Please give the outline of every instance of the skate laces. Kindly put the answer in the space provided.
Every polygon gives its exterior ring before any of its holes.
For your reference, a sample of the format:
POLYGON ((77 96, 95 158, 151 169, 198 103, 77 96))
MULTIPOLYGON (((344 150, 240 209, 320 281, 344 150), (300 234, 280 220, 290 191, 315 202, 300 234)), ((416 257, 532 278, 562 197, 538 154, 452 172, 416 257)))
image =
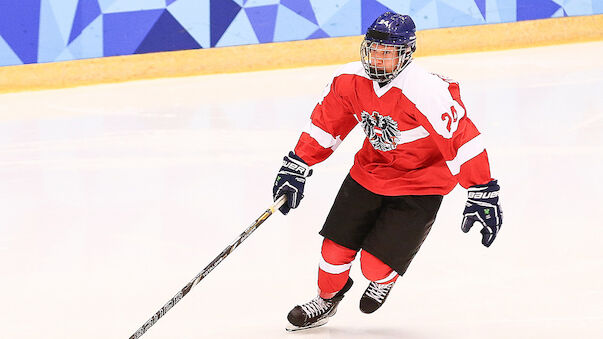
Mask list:
POLYGON ((394 282, 393 282, 386 284, 379 284, 371 281, 367 290, 366 295, 373 299, 374 299, 380 303, 382 303, 394 284, 394 282))
POLYGON ((302 305, 301 306, 301 307, 305 313, 312 317, 316 316, 327 310, 329 306, 327 302, 319 296, 316 297, 316 298, 309 302, 302 305))

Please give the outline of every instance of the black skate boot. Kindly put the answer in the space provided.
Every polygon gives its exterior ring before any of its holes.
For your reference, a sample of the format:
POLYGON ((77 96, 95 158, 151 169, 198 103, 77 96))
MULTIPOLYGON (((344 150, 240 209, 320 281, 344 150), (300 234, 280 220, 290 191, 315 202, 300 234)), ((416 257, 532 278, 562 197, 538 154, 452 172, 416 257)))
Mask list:
POLYGON ((339 303, 343 298, 345 293, 350 289, 353 283, 352 279, 348 277, 348 280, 342 290, 341 290, 333 297, 329 299, 324 299, 318 296, 311 301, 302 305, 295 306, 289 313, 287 318, 291 325, 286 328, 287 331, 295 331, 307 329, 320 326, 326 324, 329 318, 335 314, 339 303))
POLYGON ((364 313, 369 314, 375 312, 379 308, 380 308, 389 294, 392 288, 396 281, 386 284, 379 284, 375 282, 371 282, 366 290, 360 300, 360 310, 364 313))

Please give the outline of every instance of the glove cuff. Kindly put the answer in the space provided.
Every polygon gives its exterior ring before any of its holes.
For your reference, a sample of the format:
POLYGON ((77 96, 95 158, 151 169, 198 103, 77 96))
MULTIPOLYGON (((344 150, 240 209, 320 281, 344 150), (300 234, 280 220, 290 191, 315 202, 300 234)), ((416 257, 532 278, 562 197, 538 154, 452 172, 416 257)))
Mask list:
POLYGON ((474 202, 479 201, 491 203, 497 203, 499 194, 500 187, 497 183, 497 180, 493 180, 486 184, 471 186, 468 190, 468 200, 474 202))
POLYGON ((469 186, 468 191, 481 191, 488 188, 495 188, 499 189, 500 188, 498 184, 497 183, 497 179, 492 179, 491 181, 485 184, 469 186))
POLYGON ((310 169, 303 159, 298 156, 291 150, 288 155, 284 157, 283 162, 283 166, 296 174, 300 175, 304 177, 309 177, 312 173, 312 169, 310 169))

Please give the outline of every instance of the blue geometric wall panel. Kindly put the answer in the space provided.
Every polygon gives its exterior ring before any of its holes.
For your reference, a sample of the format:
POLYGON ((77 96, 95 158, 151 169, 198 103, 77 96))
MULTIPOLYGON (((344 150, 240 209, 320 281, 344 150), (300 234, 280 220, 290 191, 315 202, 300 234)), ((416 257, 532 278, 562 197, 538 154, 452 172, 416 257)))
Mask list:
POLYGON ((171 51, 191 49, 197 49, 201 47, 194 39, 167 10, 164 10, 159 18, 135 51, 135 53, 145 53, 165 51, 171 51))
POLYGON ((98 38, 103 36, 103 21, 101 16, 99 16, 87 26, 83 30, 66 48, 71 52, 72 57, 76 59, 80 59, 100 57, 104 56, 103 44, 103 40, 98 38))
MULTIPOLYGON (((57 58, 65 48, 69 33, 65 25, 64 24, 62 29, 59 25, 59 20, 55 17, 54 12, 49 0, 42 0, 40 11, 38 54, 37 62, 51 62, 56 60, 57 58), (62 34, 64 30, 66 33, 62 34)), ((77 6, 77 0, 75 0, 69 10, 65 10, 64 13, 71 12, 75 15, 75 9, 77 6)), ((0 55, 0 60, 5 60, 1 57, 0 55)), ((71 16, 71 20, 73 20, 73 16, 71 16)), ((69 31, 71 31, 70 26, 69 31)))
POLYGON ((104 32, 103 37, 105 42, 104 44, 105 56, 112 56, 134 54, 136 50, 164 11, 160 9, 131 12, 111 13, 103 15, 104 25, 104 32))
POLYGON ((475 0, 475 3, 476 5, 479 9, 481 14, 484 19, 486 18, 486 0, 475 0))
POLYGON ((418 30, 572 16, 603 14, 603 0, 304 0, 0 0, 0 66, 61 61, 86 58, 251 44, 358 35, 362 34, 378 15, 388 10, 412 15, 418 30))
POLYGON ((551 0, 517 0, 517 21, 540 19, 543 15, 550 18, 561 6, 551 0))
POLYGON ((318 24, 315 13, 310 0, 280 0, 280 4, 290 9, 294 12, 300 16, 317 25, 318 24))
POLYGON ((245 11, 244 10, 240 10, 235 18, 231 22, 226 30, 215 45, 215 47, 221 47, 246 44, 255 44, 259 43, 253 28, 245 11))
POLYGON ((287 7, 282 5, 279 5, 275 23, 275 30, 273 40, 274 42, 278 42, 296 40, 304 40, 315 32, 319 27, 319 26, 293 11, 287 7))
POLYGON ((349 0, 344 4, 325 22, 319 27, 332 37, 351 35, 358 35, 362 34, 361 27, 361 0, 349 0))
POLYGON ((33 63, 37 62, 38 48, 38 40, 40 16, 40 0, 23 0, 19 1, 5 0, 0 0, 0 35, 11 48, 23 63, 33 63))
POLYGON ((69 39, 69 44, 76 38, 77 38, 82 31, 99 16, 101 15, 101 10, 98 4, 97 0, 85 0, 77 2, 78 4, 75 15, 69 39))
POLYGON ((211 47, 216 46, 217 43, 229 26, 233 21, 241 9, 241 6, 232 0, 210 0, 210 25, 211 47))
POLYGON ((207 48, 211 47, 210 38, 210 0, 168 0, 169 4, 166 0, 167 8, 174 17, 203 48, 207 48))
POLYGON ((167 6, 165 0, 98 0, 101 4, 103 14, 104 13, 133 12, 136 11, 156 9, 162 9, 167 6))
POLYGON ((272 5, 252 7, 245 7, 245 11, 259 42, 262 43, 266 43, 273 42, 273 40, 275 25, 277 12, 279 5, 272 5))
POLYGON ((8 45, 4 39, 0 35, 0 59, 8 65, 13 65, 22 63, 20 59, 15 53, 12 48, 8 45))

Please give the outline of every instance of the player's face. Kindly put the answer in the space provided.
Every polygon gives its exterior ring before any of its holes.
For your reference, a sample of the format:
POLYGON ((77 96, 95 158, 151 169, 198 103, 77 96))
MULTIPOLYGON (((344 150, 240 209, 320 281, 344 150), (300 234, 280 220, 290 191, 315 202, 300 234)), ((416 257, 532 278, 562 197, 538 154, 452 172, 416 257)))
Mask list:
POLYGON ((386 72, 393 72, 398 64, 399 60, 399 56, 394 46, 389 46, 380 44, 376 44, 371 50, 370 55, 370 62, 371 66, 376 68, 379 70, 383 70, 386 72))

